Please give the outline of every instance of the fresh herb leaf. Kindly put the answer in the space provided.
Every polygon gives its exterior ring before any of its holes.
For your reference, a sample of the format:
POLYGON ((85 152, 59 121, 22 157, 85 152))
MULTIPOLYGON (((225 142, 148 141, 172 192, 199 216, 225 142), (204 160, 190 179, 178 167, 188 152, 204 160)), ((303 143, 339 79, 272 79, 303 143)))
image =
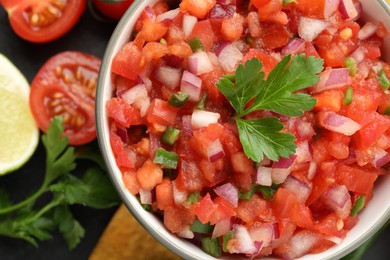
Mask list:
POLYGON ((271 72, 265 81, 262 70, 262 63, 256 58, 248 61, 243 65, 239 65, 234 78, 234 82, 226 77, 222 77, 217 84, 219 90, 227 98, 237 114, 234 118, 238 127, 240 140, 243 146, 245 154, 255 162, 259 162, 266 156, 271 160, 276 161, 281 157, 287 157, 295 153, 295 137, 288 133, 280 133, 284 126, 274 117, 270 117, 253 120, 245 120, 245 116, 257 110, 266 110, 289 116, 298 116, 302 115, 304 111, 312 109, 316 102, 314 98, 307 94, 296 92, 309 87, 317 83, 319 79, 318 73, 322 71, 323 67, 323 60, 312 57, 307 57, 303 54, 297 54, 292 59, 290 54, 281 60, 271 72))
POLYGON ((72 249, 76 247, 84 236, 85 232, 84 228, 81 225, 78 221, 74 219, 73 215, 68 206, 64 205, 64 206, 57 207, 54 213, 54 220, 57 224, 60 232, 64 238, 68 245, 69 249, 72 249))
POLYGON ((52 185, 50 189, 56 193, 62 194, 68 204, 79 204, 90 207, 98 209, 108 208, 114 206, 118 205, 119 198, 115 190, 111 184, 109 179, 107 175, 100 170, 96 168, 89 168, 85 174, 82 179, 76 178, 75 176, 69 175, 67 179, 59 183, 52 185))
POLYGON ((239 137, 246 155, 254 161, 258 162, 264 159, 264 155, 273 161, 277 161, 279 157, 287 157, 295 152, 296 146, 294 143, 295 139, 293 135, 286 133, 282 133, 279 131, 283 129, 283 124, 280 123, 277 118, 271 117, 266 117, 253 120, 246 120, 240 119, 236 120, 239 132, 239 137))

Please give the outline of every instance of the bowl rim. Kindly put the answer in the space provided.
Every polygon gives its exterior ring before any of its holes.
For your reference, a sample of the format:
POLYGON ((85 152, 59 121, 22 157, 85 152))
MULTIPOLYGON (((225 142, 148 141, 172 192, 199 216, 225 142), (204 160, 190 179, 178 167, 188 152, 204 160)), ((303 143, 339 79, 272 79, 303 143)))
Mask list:
MULTIPOLYGON (((95 113, 97 133, 97 137, 99 148, 108 171, 110 179, 118 193, 123 203, 140 224, 158 241, 170 250, 185 259, 196 259, 189 250, 183 250, 168 238, 156 230, 150 225, 143 216, 148 212, 142 213, 133 206, 134 202, 140 204, 136 198, 130 201, 128 195, 123 187, 122 181, 117 178, 114 172, 114 168, 117 164, 111 160, 106 150, 109 143, 109 137, 104 134, 105 124, 105 101, 104 97, 105 85, 105 78, 110 78, 111 69, 110 71, 111 60, 114 55, 118 40, 124 32, 127 24, 133 15, 149 3, 157 2, 157 0, 150 0, 142 1, 140 0, 133 3, 123 16, 117 25, 106 47, 98 78, 98 84, 96 92, 96 102, 95 113)), ((361 245, 383 226, 390 217, 390 207, 385 212, 365 233, 361 235, 341 251, 337 251, 323 259, 338 259, 346 255, 354 250, 361 245)), ((380 4, 390 18, 390 3, 385 0, 375 0, 380 4)), ((209 255, 208 259, 217 259, 209 255)), ((315 254, 313 259, 318 259, 315 254)))

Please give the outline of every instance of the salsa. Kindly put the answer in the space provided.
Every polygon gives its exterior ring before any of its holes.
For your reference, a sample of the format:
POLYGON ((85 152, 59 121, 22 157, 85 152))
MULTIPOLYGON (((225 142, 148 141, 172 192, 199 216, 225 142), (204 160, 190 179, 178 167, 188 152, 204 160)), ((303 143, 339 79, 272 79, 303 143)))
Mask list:
POLYGON ((390 65, 381 59, 381 48, 387 32, 382 23, 362 23, 359 18, 363 10, 359 1, 345 0, 338 1, 226 0, 207 0, 199 1, 184 0, 171 9, 165 2, 158 2, 152 7, 146 7, 136 23, 134 36, 114 57, 111 68, 114 80, 114 95, 105 105, 110 124, 110 143, 118 166, 122 172, 124 185, 130 193, 137 196, 145 209, 160 215, 167 229, 178 236, 193 241, 209 254, 218 257, 223 255, 238 254, 254 257, 273 255, 289 260, 310 253, 319 253, 341 242, 358 221, 359 213, 372 198, 374 184, 386 171, 390 158, 390 91, 390 65), (267 86, 275 86, 278 81, 280 86, 290 85, 290 93, 269 92, 258 89, 267 86), (259 104, 259 96, 277 93, 280 97, 271 104, 259 104), (291 84, 300 84, 305 81, 313 84, 293 90, 291 84), (246 96, 251 83, 260 85, 249 89, 256 95, 246 96), (243 131, 244 120, 252 130, 243 131), (298 62, 305 64, 290 73, 298 62), (293 109, 297 106, 306 106, 297 113, 293 109), (239 86, 247 80, 247 89, 239 86), (312 68, 312 75, 305 74, 312 68), (254 73, 247 73, 251 67, 254 73))

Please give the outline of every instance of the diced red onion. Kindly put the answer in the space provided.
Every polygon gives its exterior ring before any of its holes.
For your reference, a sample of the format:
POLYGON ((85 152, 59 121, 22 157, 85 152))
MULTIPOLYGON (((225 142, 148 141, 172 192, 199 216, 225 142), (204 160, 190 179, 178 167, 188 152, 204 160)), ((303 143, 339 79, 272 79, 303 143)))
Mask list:
POLYGON ((215 48, 214 52, 216 56, 219 56, 220 52, 227 46, 232 43, 228 41, 224 41, 219 43, 218 43, 216 47, 215 48))
POLYGON ((198 52, 194 53, 188 57, 188 64, 190 72, 194 73, 196 75, 200 75, 211 71, 215 68, 214 67, 207 53, 203 51, 196 51, 198 52))
POLYGON ((301 17, 298 24, 298 33, 300 37, 310 42, 314 40, 319 34, 329 26, 329 23, 323 20, 312 18, 305 17, 301 17))
POLYGON ((259 252, 259 248, 255 244, 253 240, 252 240, 246 227, 241 225, 235 225, 234 228, 234 237, 239 242, 233 245, 235 246, 231 249, 230 253, 241 253, 249 255, 253 255, 259 252))
POLYGON ((265 158, 257 164, 260 166, 266 166, 270 165, 272 161, 268 158, 267 157, 263 157, 265 158))
POLYGON ((209 18, 214 19, 220 19, 232 17, 235 14, 236 10, 236 6, 234 5, 228 4, 216 3, 212 9, 210 11, 208 15, 209 18))
POLYGON ((359 1, 354 1, 354 5, 357 11, 357 16, 352 20, 356 20, 360 18, 363 10, 362 3, 359 1))
POLYGON ((338 114, 332 111, 325 111, 320 113, 322 113, 322 115, 320 121, 321 126, 328 130, 343 134, 349 136, 353 135, 356 131, 360 130, 361 126, 361 125, 349 118, 338 114))
POLYGON ((220 117, 220 115, 221 114, 212 112, 201 110, 194 110, 191 117, 191 121, 192 127, 193 129, 197 129, 202 127, 206 127, 211 124, 213 123, 217 123, 220 117))
POLYGON ((376 33, 378 26, 375 24, 371 22, 367 22, 359 31, 358 34, 358 38, 361 40, 363 40, 367 39, 376 33))
POLYGON ((157 68, 155 75, 156 79, 163 84, 172 90, 179 86, 182 75, 182 73, 181 69, 165 66, 161 66, 157 68))
POLYGON ((183 133, 183 134, 187 135, 191 135, 193 131, 192 124, 192 116, 190 115, 186 115, 182 116, 183 133))
POLYGON ((150 99, 148 95, 147 88, 146 90, 145 84, 138 84, 133 87, 122 94, 121 97, 125 102, 131 105, 133 105, 140 110, 140 114, 142 117, 145 116, 148 111, 150 104, 150 99))
POLYGON ((272 177, 271 175, 272 169, 269 167, 260 166, 259 168, 258 166, 256 178, 256 183, 263 186, 271 186, 272 184, 272 177))
POLYGON ((342 243, 344 239, 336 236, 325 236, 324 238, 327 240, 332 242, 338 245, 342 243))
POLYGON ((374 148, 373 151, 374 154, 373 159, 371 162, 371 163, 375 168, 379 168, 385 165, 390 161, 390 157, 388 153, 384 150, 379 148, 374 148))
POLYGON ((220 67, 220 64, 218 58, 214 52, 207 52, 207 56, 208 55, 210 61, 214 67, 220 67))
POLYGON ((325 1, 324 12, 324 17, 327 18, 331 17, 339 7, 340 1, 341 0, 327 0, 325 1))
POLYGON ((155 157, 156 150, 160 147, 160 139, 158 135, 151 133, 149 135, 150 143, 149 141, 150 149, 150 157, 153 158, 155 157))
POLYGON ((309 167, 307 177, 308 180, 312 180, 315 176, 316 175, 318 166, 316 162, 315 161, 311 161, 309 167))
POLYGON ((194 16, 186 14, 183 17, 183 30, 186 37, 189 37, 195 25, 198 21, 198 19, 194 16))
POLYGON ((118 124, 116 124, 116 132, 115 132, 121 139, 124 144, 127 144, 128 140, 128 135, 127 128, 118 124))
POLYGON ((146 6, 144 10, 146 15, 147 15, 148 18, 153 19, 155 18, 155 14, 154 11, 151 6, 147 5, 149 6, 146 6))
POLYGON ((365 51, 362 46, 359 46, 349 57, 353 58, 356 62, 358 64, 364 60, 365 56, 365 51))
POLYGON ((358 15, 359 14, 353 1, 351 0, 341 0, 339 6, 339 10, 345 20, 346 19, 351 20, 356 18, 358 15))
POLYGON ((178 236, 182 238, 191 239, 195 238, 194 237, 194 234, 192 230, 191 230, 189 225, 184 228, 184 229, 177 233, 178 236))
POLYGON ((325 203, 329 206, 335 211, 337 215, 343 219, 349 215, 349 211, 351 207, 351 197, 345 185, 333 185, 324 193, 325 203))
POLYGON ((218 139, 217 139, 213 142, 206 148, 208 150, 206 151, 209 161, 212 162, 216 161, 219 159, 224 157, 225 155, 225 153, 222 145, 220 140, 218 139))
POLYGON ((296 153, 297 157, 296 159, 297 163, 302 163, 311 161, 312 159, 311 149, 309 144, 308 141, 303 141, 305 142, 301 142, 297 143, 296 153))
POLYGON ((140 199, 141 204, 146 204, 151 205, 152 203, 152 195, 151 190, 142 189, 142 187, 139 191, 140 199))
POLYGON ((225 183, 227 184, 224 184, 215 188, 214 187, 214 192, 219 196, 223 198, 230 203, 233 207, 237 207, 238 205, 239 192, 237 188, 237 187, 230 183, 225 183))
POLYGON ((304 255, 310 251, 320 240, 321 239, 321 235, 319 233, 315 233, 309 230, 303 230, 295 233, 291 239, 286 246, 290 249, 285 251, 285 254, 283 254, 283 258, 288 259, 295 259, 300 257, 304 255))
POLYGON ((312 184, 299 179, 291 175, 289 175, 286 179, 283 184, 284 189, 285 188, 294 194, 295 194, 298 199, 301 203, 305 203, 309 196, 312 190, 312 184))
POLYGON ((299 118, 297 118, 294 123, 295 123, 295 125, 299 139, 299 140, 303 140, 307 141, 313 139, 311 138, 315 135, 315 131, 311 123, 305 121, 299 118))
POLYGON ((172 182, 173 186, 173 196, 175 205, 182 205, 187 199, 188 195, 187 191, 182 191, 177 188, 177 185, 175 180, 172 182))
POLYGON ((274 162, 272 166, 271 176, 272 178, 272 182, 276 184, 279 184, 284 182, 287 177, 291 172, 291 170, 292 166, 295 161, 297 155, 293 155, 288 158, 280 158, 278 162, 274 162))
POLYGON ((152 87, 152 81, 147 77, 143 75, 140 75, 138 78, 138 83, 143 84, 144 84, 147 91, 150 92, 152 87))
POLYGON ((356 162, 357 160, 357 159, 356 155, 355 150, 351 149, 349 149, 349 153, 348 157, 343 160, 342 163, 346 165, 350 165, 356 162))
POLYGON ((253 241, 263 241, 262 246, 265 247, 270 245, 272 240, 274 239, 274 229, 273 224, 265 223, 254 224, 251 228, 250 227, 249 234, 250 236, 253 241))
POLYGON ((212 237, 212 238, 216 238, 224 235, 230 231, 232 227, 232 224, 231 217, 228 217, 216 223, 213 230, 212 237))
POLYGON ((231 72, 235 71, 237 67, 243 59, 243 55, 236 45, 231 43, 231 44, 226 45, 220 52, 218 56, 218 59, 221 66, 226 72, 231 72))
POLYGON ((202 80, 198 77, 190 72, 185 70, 182 75, 182 77, 180 83, 180 91, 186 93, 190 95, 189 100, 195 102, 199 101, 201 98, 201 92, 202 80))
POLYGON ((271 224, 273 229, 273 240, 279 239, 280 237, 280 233, 279 226, 277 222, 275 222, 271 224))
POLYGON ((325 90, 337 88, 344 86, 349 83, 349 68, 335 68, 333 69, 327 69, 319 74, 320 78, 320 81, 314 86, 309 89, 312 94, 324 91, 325 90))
POLYGON ((167 20, 173 20, 180 12, 180 8, 175 8, 177 9, 170 10, 157 16, 156 19, 157 22, 163 22, 167 20))
POLYGON ((367 78, 370 70, 370 66, 366 63, 368 62, 363 61, 358 64, 358 71, 360 75, 364 78, 367 78))
POLYGON ((292 165, 295 161, 297 156, 295 155, 291 155, 290 157, 286 158, 281 157, 279 160, 279 161, 273 163, 272 167, 273 169, 277 168, 286 169, 291 168, 292 165))
POLYGON ((294 39, 290 40, 288 44, 284 46, 281 52, 283 56, 290 54, 297 54, 303 52, 305 47, 305 40, 301 38, 292 38, 294 39))

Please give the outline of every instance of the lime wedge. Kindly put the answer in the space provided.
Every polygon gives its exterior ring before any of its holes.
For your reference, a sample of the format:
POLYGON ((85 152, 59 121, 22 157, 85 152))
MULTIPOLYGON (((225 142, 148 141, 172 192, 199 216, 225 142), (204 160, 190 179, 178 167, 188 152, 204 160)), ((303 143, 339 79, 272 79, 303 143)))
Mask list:
POLYGON ((7 58, 0 54, 0 176, 20 168, 32 156, 37 146, 39 138, 39 130, 36 124, 29 107, 29 95, 30 87, 26 79, 20 72, 7 58))

